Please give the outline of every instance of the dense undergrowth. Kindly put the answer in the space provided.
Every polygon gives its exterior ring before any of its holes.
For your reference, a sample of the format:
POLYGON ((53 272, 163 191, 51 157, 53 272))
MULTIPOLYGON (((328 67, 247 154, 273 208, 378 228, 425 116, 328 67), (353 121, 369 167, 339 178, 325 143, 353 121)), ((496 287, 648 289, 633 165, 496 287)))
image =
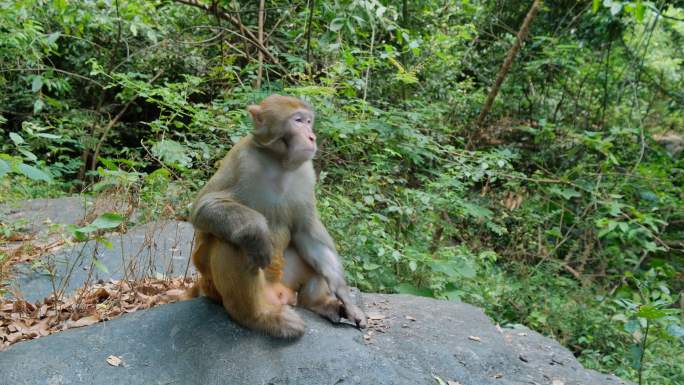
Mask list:
MULTIPOLYGON (((192 197, 230 146, 251 127, 244 107, 275 91, 305 97, 316 107, 320 151, 315 163, 319 174, 319 210, 338 243, 351 283, 366 291, 403 292, 474 303, 503 325, 522 324, 560 340, 587 366, 651 384, 684 384, 684 347, 680 300, 684 285, 684 160, 679 152, 684 116, 684 9, 664 2, 545 1, 484 126, 476 127, 475 118, 530 3, 493 1, 407 1, 265 2, 266 53, 261 62, 252 33, 258 29, 256 2, 218 1, 207 10, 182 1, 0 1, 0 202, 77 193, 101 194, 111 190, 126 191, 149 216, 185 216, 192 197)), ((1 220, 0 237, 9 238, 15 226, 1 220)))

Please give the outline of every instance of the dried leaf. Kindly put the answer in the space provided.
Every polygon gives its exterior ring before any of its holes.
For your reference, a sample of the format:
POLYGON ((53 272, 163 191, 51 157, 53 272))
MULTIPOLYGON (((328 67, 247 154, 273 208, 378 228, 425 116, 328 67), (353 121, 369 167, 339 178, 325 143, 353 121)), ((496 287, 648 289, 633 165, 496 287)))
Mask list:
POLYGON ((10 343, 14 343, 22 339, 23 335, 21 332, 15 332, 17 333, 12 333, 6 336, 6 340, 10 343))
POLYGON ((96 315, 90 315, 92 316, 87 316, 79 319, 75 321, 71 321, 67 322, 67 327, 70 328, 75 328, 87 326, 91 325, 100 321, 100 318, 96 315))
POLYGON ((373 313, 369 314, 367 316, 369 320, 381 320, 386 318, 386 316, 378 313, 373 314, 373 313))
POLYGON ((471 339, 469 340, 480 342, 481 340, 481 338, 476 336, 469 336, 468 339, 471 339))
POLYGON ((407 315, 404 317, 408 320, 412 321, 416 321, 416 318, 413 317, 409 315, 407 315))
POLYGON ((109 365, 117 367, 121 366, 123 362, 121 358, 113 355, 111 355, 107 357, 106 361, 109 365))

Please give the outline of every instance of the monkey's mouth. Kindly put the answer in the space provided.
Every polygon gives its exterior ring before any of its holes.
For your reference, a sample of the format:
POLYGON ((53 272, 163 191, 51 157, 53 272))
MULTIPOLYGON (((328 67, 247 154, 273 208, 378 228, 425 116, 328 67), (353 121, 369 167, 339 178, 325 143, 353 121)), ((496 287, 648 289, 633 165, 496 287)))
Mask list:
POLYGON ((301 149, 287 159, 287 162, 286 162, 290 169, 298 167, 304 163, 313 159, 316 153, 316 149, 301 149))

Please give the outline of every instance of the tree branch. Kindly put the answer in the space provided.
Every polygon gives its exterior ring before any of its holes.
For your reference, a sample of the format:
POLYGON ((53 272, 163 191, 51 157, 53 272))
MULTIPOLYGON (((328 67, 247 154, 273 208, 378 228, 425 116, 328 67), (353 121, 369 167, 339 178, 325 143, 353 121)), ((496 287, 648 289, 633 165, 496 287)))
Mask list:
POLYGON ((525 18, 517 34, 515 42, 509 50, 507 56, 502 65, 498 73, 495 81, 487 97, 476 122, 477 127, 481 127, 487 115, 491 109, 493 103, 499 91, 501 86, 507 75, 513 60, 517 54, 529 32, 529 27, 537 12, 541 4, 541 0, 534 0, 534 1, 525 18))

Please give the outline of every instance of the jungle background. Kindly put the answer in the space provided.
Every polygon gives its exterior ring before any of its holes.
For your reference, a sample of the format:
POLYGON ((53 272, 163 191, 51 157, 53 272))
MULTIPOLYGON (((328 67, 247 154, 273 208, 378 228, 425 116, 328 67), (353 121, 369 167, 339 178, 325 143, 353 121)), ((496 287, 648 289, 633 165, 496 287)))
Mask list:
MULTIPOLYGON (((348 280, 363 291, 408 293, 476 304, 503 326, 521 324, 557 339, 576 355, 585 366, 647 384, 684 384, 684 331, 682 324, 684 277, 684 2, 678 1, 550 0, 546 1, 406 0, 265 1, 205 0, 21 0, 0 2, 0 203, 83 193, 95 196, 123 193, 147 219, 186 217, 194 194, 212 174, 224 153, 252 127, 244 107, 274 92, 308 99, 316 109, 319 152, 314 164, 319 175, 318 206, 344 260, 348 280), (534 7, 525 39, 505 74, 499 72, 527 14, 534 7), (489 111, 484 108, 498 73, 503 81, 489 111)), ((11 279, 12 257, 0 251, 0 296, 11 279)), ((10 240, 21 225, 0 217, 0 243, 10 240)))

